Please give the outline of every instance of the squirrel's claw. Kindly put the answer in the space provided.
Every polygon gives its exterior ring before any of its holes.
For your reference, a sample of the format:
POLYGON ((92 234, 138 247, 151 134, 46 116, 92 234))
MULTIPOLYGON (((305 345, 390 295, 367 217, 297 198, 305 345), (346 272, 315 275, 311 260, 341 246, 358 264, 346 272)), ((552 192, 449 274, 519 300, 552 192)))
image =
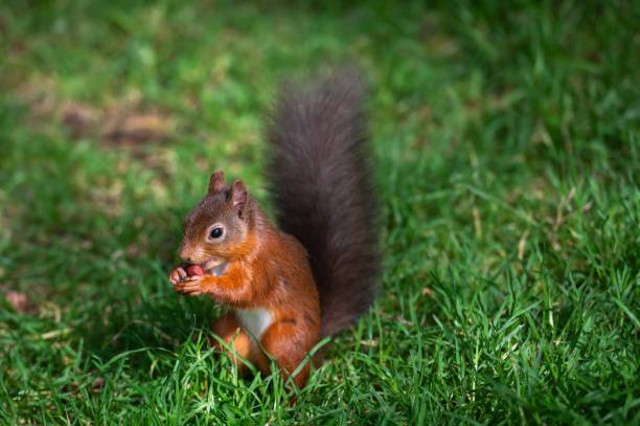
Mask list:
POLYGON ((202 275, 192 275, 194 276, 189 276, 184 278, 182 281, 187 282, 199 282, 205 277, 202 275))
POLYGON ((192 277, 187 277, 174 285, 175 290, 180 293, 191 296, 197 296, 203 293, 201 283, 203 276, 190 276, 192 277))
POLYGON ((175 286, 186 278, 187 278, 187 274, 185 270, 181 267, 177 267, 179 268, 176 268, 170 273, 169 278, 170 282, 175 286))

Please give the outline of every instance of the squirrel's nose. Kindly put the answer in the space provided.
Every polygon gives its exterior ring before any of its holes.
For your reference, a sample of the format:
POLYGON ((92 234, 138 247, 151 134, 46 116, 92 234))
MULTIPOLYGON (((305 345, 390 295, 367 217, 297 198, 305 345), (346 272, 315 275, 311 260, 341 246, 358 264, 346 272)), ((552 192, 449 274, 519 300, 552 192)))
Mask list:
POLYGON ((179 256, 181 259, 182 260, 189 263, 193 263, 191 253, 187 251, 184 247, 182 247, 179 252, 179 256))

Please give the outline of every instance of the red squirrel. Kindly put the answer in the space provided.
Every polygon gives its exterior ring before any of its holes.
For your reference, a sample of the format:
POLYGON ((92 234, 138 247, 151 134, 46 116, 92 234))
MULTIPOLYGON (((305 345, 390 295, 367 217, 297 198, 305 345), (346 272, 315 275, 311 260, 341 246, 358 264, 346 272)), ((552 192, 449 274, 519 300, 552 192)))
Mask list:
MULTIPOLYGON (((178 293, 194 296, 207 295, 231 308, 230 312, 213 321, 212 332, 231 345, 236 354, 252 362, 266 374, 270 369, 269 356, 273 358, 284 377, 289 378, 312 348, 325 336, 331 336, 353 324, 372 305, 379 282, 380 258, 377 241, 375 192, 372 185, 363 105, 364 95, 363 85, 354 74, 346 73, 318 80, 306 86, 284 86, 267 125, 267 176, 276 212, 277 228, 252 198, 245 184, 239 180, 227 185, 222 170, 212 173, 207 194, 186 217, 179 255, 185 263, 172 271, 169 278, 178 293), (194 265, 197 272, 190 275, 186 270, 194 265)), ((298 387, 303 387, 309 378, 308 362, 292 379, 298 387)))

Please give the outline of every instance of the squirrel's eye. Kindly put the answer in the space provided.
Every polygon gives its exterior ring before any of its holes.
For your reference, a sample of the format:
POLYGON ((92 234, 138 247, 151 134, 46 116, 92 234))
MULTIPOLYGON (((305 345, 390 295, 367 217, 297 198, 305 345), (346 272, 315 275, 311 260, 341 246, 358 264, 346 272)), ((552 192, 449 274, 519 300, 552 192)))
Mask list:
POLYGON ((210 238, 213 239, 217 239, 221 237, 222 237, 224 230, 223 232, 223 228, 219 227, 214 227, 210 232, 210 238))

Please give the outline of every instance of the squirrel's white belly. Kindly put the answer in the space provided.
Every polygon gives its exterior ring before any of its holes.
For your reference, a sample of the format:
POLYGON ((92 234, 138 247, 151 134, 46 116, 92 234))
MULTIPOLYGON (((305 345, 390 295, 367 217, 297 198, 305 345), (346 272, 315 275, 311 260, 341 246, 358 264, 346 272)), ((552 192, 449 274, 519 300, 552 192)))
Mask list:
POLYGON ((271 312, 264 308, 254 308, 250 309, 236 309, 235 313, 240 323, 247 332, 254 338, 260 340, 267 328, 273 323, 273 316, 271 312))

